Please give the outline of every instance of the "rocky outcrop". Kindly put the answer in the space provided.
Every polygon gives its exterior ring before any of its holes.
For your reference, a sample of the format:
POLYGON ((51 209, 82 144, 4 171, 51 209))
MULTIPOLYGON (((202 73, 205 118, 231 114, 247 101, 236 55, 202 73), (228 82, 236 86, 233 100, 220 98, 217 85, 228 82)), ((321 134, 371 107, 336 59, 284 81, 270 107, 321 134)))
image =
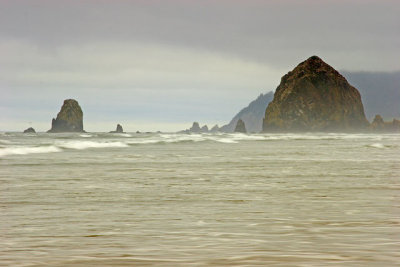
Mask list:
POLYGON ((203 125, 205 126, 201 127, 201 132, 203 133, 207 133, 209 130, 207 125, 203 125))
POLYGON ((300 64, 290 72, 282 77, 280 85, 277 87, 273 100, 268 106, 265 112, 265 117, 263 123, 263 132, 310 131, 343 131, 366 130, 369 124, 365 116, 364 110, 360 94, 357 89, 350 85, 345 78, 334 69, 316 56, 313 56, 300 64))
POLYGON ((382 115, 377 114, 374 119, 370 126, 372 130, 377 131, 383 131, 385 128, 385 123, 382 117, 380 116, 382 115))
POLYGON ((394 118, 392 122, 385 122, 382 117, 381 115, 377 114, 374 119, 370 126, 371 130, 377 132, 400 132, 400 121, 394 118))
POLYGON ((57 118, 52 120, 52 127, 48 132, 54 133, 61 132, 84 132, 83 127, 83 113, 81 108, 76 100, 72 99, 68 99, 64 101, 64 102, 59 113, 57 114, 57 118))
POLYGON ((214 125, 210 130, 211 133, 215 133, 220 131, 220 130, 218 125, 214 125))
POLYGON ((193 124, 191 128, 190 127, 189 131, 192 132, 196 133, 201 132, 201 129, 198 122, 193 122, 193 124))
POLYGON ((125 133, 123 131, 123 127, 119 124, 118 123, 115 131, 110 131, 110 133, 125 133))
POLYGON ((265 94, 261 94, 253 101, 249 105, 238 112, 232 119, 229 123, 223 126, 218 130, 221 132, 229 132, 227 133, 233 132, 239 119, 242 119, 246 126, 248 132, 255 132, 257 133, 261 131, 266 108, 267 108, 268 104, 272 101, 274 96, 273 91, 265 94))
POLYGON ((35 129, 31 127, 27 128, 27 129, 22 132, 24 133, 36 133, 35 129))
POLYGON ((239 119, 234 130, 234 132, 247 133, 246 129, 245 124, 242 119, 239 119))
POLYGON ((202 127, 201 128, 198 122, 193 122, 193 124, 191 128, 183 131, 180 131, 180 133, 208 133, 209 131, 208 127, 209 126, 205 125, 202 127))

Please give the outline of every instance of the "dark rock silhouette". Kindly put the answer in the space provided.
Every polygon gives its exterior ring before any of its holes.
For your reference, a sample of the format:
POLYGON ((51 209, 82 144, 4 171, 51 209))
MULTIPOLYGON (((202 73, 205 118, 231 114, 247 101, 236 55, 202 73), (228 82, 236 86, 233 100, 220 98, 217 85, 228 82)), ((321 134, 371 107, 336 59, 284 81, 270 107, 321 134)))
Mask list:
POLYGON ((115 131, 110 131, 110 133, 124 133, 123 130, 122 126, 119 124, 118 123, 115 131))
POLYGON ((22 132, 24 133, 36 133, 35 129, 31 127, 27 128, 27 129, 22 132))
POLYGON ((201 132, 201 129, 198 122, 193 122, 193 124, 191 128, 190 127, 189 131, 192 132, 196 133, 201 132))
POLYGON ((208 127, 209 126, 205 125, 202 127, 201 128, 198 122, 193 122, 193 124, 191 128, 189 129, 185 129, 187 130, 180 131, 180 133, 208 133, 209 131, 208 127))
POLYGON ((64 101, 64 102, 59 113, 57 114, 57 118, 52 120, 52 127, 48 132, 52 133, 63 132, 84 132, 83 127, 83 113, 81 108, 76 100, 72 99, 68 99, 64 101))
POLYGON ((245 124, 242 119, 239 119, 237 122, 236 126, 234 130, 234 132, 247 133, 246 129, 245 124))
POLYGON ((265 115, 265 111, 269 103, 273 100, 274 95, 272 91, 268 93, 260 95, 246 107, 241 110, 240 112, 235 115, 229 123, 221 127, 218 131, 225 132, 233 132, 237 123, 239 119, 242 119, 246 126, 248 132, 260 132, 262 129, 263 120, 265 115))
POLYGON ((290 72, 282 77, 280 85, 277 87, 273 100, 268 106, 265 112, 265 117, 263 123, 263 131, 268 132, 275 131, 279 132, 296 131, 343 131, 366 130, 369 124, 365 116, 364 110, 360 94, 357 89, 350 85, 345 78, 334 69, 316 56, 313 56, 300 64, 290 72))

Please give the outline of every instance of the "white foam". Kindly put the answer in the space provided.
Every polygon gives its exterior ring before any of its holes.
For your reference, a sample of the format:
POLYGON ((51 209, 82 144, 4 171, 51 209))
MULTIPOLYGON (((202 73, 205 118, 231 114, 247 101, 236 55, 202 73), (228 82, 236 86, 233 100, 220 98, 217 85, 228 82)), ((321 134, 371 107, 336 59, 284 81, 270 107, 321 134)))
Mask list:
POLYGON ((115 135, 123 137, 128 137, 128 138, 133 136, 131 134, 123 133, 116 133, 115 135))
POLYGON ((213 139, 214 141, 222 143, 238 143, 238 142, 232 139, 228 138, 216 138, 218 139, 213 139))
POLYGON ((161 140, 153 139, 142 139, 136 138, 138 139, 132 139, 126 142, 129 144, 153 144, 161 142, 161 140))
POLYGON ((0 157, 8 155, 23 155, 37 153, 51 153, 63 151, 61 149, 55 146, 47 146, 45 147, 14 147, 4 148, 0 149, 0 157))
POLYGON ((73 149, 82 150, 90 148, 103 148, 122 147, 127 147, 129 146, 125 143, 121 142, 103 142, 85 141, 70 141, 66 142, 63 142, 58 144, 58 146, 65 148, 73 149))
POLYGON ((368 146, 370 146, 371 147, 378 148, 381 149, 386 147, 382 144, 380 143, 375 143, 368 146))

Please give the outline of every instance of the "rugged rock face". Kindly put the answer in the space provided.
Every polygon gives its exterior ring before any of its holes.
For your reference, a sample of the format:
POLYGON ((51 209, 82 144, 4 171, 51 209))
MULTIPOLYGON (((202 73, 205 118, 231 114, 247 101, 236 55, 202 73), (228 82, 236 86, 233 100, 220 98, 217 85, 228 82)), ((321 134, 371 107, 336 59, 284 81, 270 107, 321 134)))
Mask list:
POLYGON ((239 119, 242 119, 246 126, 247 132, 254 132, 259 133, 262 129, 263 120, 265 113, 265 111, 268 105, 273 99, 274 96, 273 91, 265 94, 261 94, 253 101, 246 107, 236 114, 229 123, 221 127, 218 131, 225 132, 233 132, 237 123, 239 119))
POLYGON ((379 132, 399 132, 400 130, 400 121, 395 119, 394 118, 392 122, 385 122, 382 117, 381 115, 377 114, 374 119, 370 126, 371 130, 379 132))
POLYGON ((123 129, 121 125, 119 124, 118 123, 115 131, 111 131, 110 133, 123 133, 123 129))
POLYGON ((81 108, 76 100, 72 99, 68 99, 64 101, 61 111, 57 114, 57 118, 52 120, 52 128, 48 132, 56 133, 57 132, 84 132, 83 127, 83 113, 81 108))
POLYGON ((234 132, 246 133, 247 132, 246 129, 245 124, 242 119, 239 119, 234 130, 234 132))
POLYGON ((364 110, 360 94, 357 89, 350 85, 345 78, 334 69, 316 56, 313 56, 301 63, 293 70, 282 77, 280 85, 277 87, 273 100, 268 106, 265 112, 265 117, 263 123, 263 132, 277 131, 279 132, 292 131, 343 131, 362 130, 367 128, 369 124, 365 116, 364 110))
POLYGON ((27 128, 27 129, 22 132, 24 133, 36 133, 35 129, 31 127, 27 128))

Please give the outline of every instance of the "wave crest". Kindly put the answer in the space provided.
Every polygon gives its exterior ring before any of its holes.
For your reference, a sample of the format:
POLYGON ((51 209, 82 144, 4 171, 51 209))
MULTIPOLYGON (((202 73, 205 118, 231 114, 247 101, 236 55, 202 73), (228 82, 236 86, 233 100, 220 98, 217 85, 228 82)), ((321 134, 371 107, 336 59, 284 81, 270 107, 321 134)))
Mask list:
POLYGON ((0 157, 6 156, 9 155, 22 155, 38 153, 49 153, 60 152, 63 150, 58 147, 54 146, 45 146, 41 147, 12 147, 4 148, 0 149, 0 157))
POLYGON ((86 141, 70 141, 66 142, 60 143, 57 145, 64 148, 71 149, 82 150, 90 148, 103 148, 122 147, 127 147, 129 146, 125 143, 121 142, 104 142, 86 141))

